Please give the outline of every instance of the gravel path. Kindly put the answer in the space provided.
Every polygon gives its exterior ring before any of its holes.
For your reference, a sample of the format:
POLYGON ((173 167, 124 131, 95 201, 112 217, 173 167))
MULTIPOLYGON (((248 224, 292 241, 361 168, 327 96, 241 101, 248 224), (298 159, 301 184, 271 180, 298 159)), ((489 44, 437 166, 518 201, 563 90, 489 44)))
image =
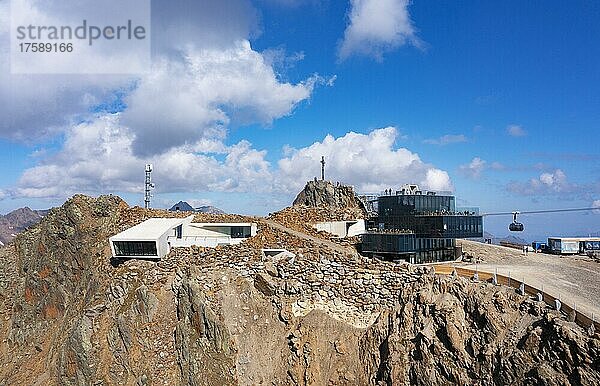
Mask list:
POLYGON ((356 255, 356 251, 354 248, 346 247, 328 240, 321 239, 307 234, 287 227, 275 221, 267 219, 263 219, 262 221, 267 224, 281 231, 289 233, 296 237, 310 241, 314 243, 322 245, 328 247, 333 250, 346 255, 356 255))
MULTIPOLYGON (((582 311, 590 316, 594 313, 596 321, 600 319, 600 264, 584 256, 562 256, 530 252, 526 255, 515 249, 463 240, 456 243, 463 245, 463 251, 482 260, 476 267, 482 271, 493 272, 497 269, 498 274, 509 275, 517 280, 524 280, 527 284, 540 288, 551 295, 560 297, 562 301, 571 305, 576 305, 578 310, 582 311)), ((464 263, 460 265, 474 270, 476 265, 464 263)))

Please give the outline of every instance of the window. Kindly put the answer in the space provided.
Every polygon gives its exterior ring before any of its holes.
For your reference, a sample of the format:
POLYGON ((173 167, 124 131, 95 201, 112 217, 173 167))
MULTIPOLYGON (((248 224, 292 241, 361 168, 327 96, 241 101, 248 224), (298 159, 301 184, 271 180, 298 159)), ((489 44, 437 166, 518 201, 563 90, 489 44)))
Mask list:
POLYGON ((113 241, 116 256, 122 257, 133 256, 151 256, 155 257, 158 256, 156 242, 152 241, 113 241))
POLYGON ((250 227, 237 226, 235 227, 231 227, 231 232, 230 234, 231 238, 246 238, 250 236, 250 227))

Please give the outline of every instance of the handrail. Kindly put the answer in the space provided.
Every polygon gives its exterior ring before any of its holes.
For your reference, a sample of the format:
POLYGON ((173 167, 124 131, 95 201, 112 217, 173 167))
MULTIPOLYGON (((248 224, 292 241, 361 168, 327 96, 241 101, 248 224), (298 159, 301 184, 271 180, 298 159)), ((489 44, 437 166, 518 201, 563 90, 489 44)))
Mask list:
MULTIPOLYGON (((555 304, 558 299, 561 305, 560 311, 567 315, 575 314, 575 322, 580 326, 584 328, 589 328, 593 323, 595 331, 600 331, 600 322, 594 320, 582 312, 577 310, 572 306, 565 303, 561 300, 535 287, 529 285, 520 280, 499 274, 495 274, 498 285, 502 285, 517 289, 523 284, 525 294, 536 296, 540 293, 542 297, 542 301, 551 306, 555 304)), ((435 265, 433 267, 436 274, 445 275, 452 275, 455 270, 458 276, 470 278, 474 277, 476 272, 480 281, 492 281, 494 277, 493 273, 465 268, 445 265, 435 265)))

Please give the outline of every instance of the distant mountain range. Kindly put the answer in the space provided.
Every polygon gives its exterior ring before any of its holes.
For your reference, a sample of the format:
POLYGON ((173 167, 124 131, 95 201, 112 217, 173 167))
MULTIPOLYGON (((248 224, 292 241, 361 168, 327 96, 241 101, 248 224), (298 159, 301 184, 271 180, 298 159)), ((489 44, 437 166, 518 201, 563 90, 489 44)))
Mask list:
POLYGON ((188 203, 184 201, 180 201, 169 209, 169 211, 188 211, 201 213, 216 214, 224 214, 227 213, 220 209, 210 205, 206 206, 202 206, 195 208, 188 203))
POLYGON ((12 241, 17 234, 40 221, 49 211, 47 210, 33 210, 28 207, 17 209, 5 215, 0 215, 0 246, 4 245, 12 241))
POLYGON ((488 232, 484 232, 484 236, 481 238, 474 238, 470 240, 472 240, 481 242, 485 242, 486 239, 491 239, 493 244, 499 245, 501 241, 508 242, 515 244, 529 245, 530 243, 526 240, 522 238, 513 235, 509 235, 502 237, 498 237, 488 232))

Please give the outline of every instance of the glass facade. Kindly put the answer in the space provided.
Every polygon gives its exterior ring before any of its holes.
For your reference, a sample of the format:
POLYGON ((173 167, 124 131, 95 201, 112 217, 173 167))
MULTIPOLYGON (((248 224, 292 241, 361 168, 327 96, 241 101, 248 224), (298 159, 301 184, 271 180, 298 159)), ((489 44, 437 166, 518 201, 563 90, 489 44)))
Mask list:
POLYGON ((447 213, 455 213, 455 198, 451 196, 423 195, 398 195, 396 196, 381 196, 378 200, 378 215, 380 219, 384 219, 389 216, 447 213))
POLYGON ((587 251, 593 251, 600 250, 600 241, 584 241, 583 244, 584 244, 584 248, 583 249, 587 251))
POLYGON ((455 249, 456 243, 454 238, 418 238, 413 234, 383 233, 385 232, 370 232, 362 235, 362 252, 386 258, 400 258, 415 263, 426 263, 451 260, 455 259, 455 249))
POLYGON ((437 237, 441 238, 448 237, 461 238, 482 237, 483 231, 483 222, 481 216, 449 215, 440 215, 436 216, 432 215, 401 215, 397 216, 386 216, 384 219, 378 218, 378 230, 391 230, 412 231, 419 237, 437 237))
POLYGON ((232 228, 231 226, 230 236, 233 238, 247 238, 251 236, 251 227, 249 226, 233 226, 232 228))
POLYGON ((399 257, 417 263, 451 260, 455 258, 455 238, 483 237, 483 225, 482 216, 476 215, 478 211, 465 209, 460 212, 455 211, 455 198, 451 196, 441 196, 429 194, 402 195, 393 196, 381 196, 378 200, 378 217, 367 221, 367 226, 371 231, 362 236, 362 248, 363 252, 386 257, 399 257))
POLYGON ((382 233, 376 232, 378 233, 367 233, 362 235, 362 248, 363 252, 389 253, 396 254, 408 254, 416 252, 416 239, 414 234, 382 233))
POLYGON ((154 257, 158 256, 156 242, 152 241, 115 241, 114 245, 116 257, 141 256, 149 256, 154 257))

